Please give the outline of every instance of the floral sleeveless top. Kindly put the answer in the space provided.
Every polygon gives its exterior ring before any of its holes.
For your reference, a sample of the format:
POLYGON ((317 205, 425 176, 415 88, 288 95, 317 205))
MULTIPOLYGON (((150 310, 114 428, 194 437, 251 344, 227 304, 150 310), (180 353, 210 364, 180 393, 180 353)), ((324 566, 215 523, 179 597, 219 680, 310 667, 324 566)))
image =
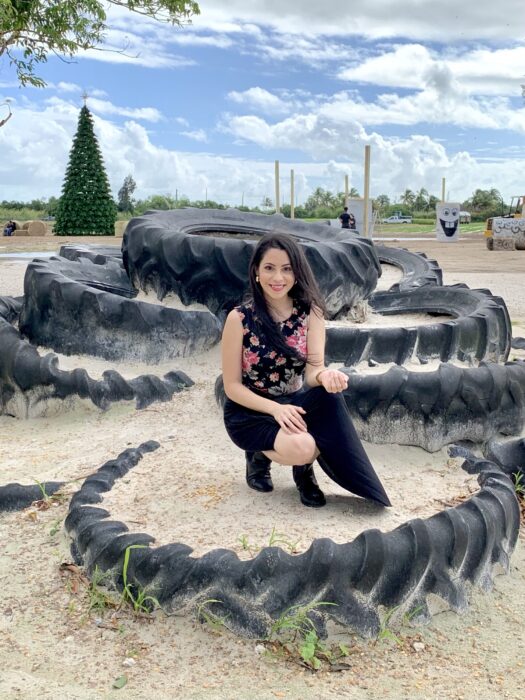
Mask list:
MULTIPOLYGON (((278 396, 298 391, 302 386, 306 363, 302 360, 281 355, 271 347, 265 345, 265 339, 261 336, 253 305, 251 303, 235 307, 242 321, 243 333, 242 372, 242 383, 256 392, 273 396, 278 396)), ((308 318, 310 310, 304 303, 294 302, 291 316, 286 320, 278 324, 287 344, 303 355, 307 356, 307 334, 308 318)))

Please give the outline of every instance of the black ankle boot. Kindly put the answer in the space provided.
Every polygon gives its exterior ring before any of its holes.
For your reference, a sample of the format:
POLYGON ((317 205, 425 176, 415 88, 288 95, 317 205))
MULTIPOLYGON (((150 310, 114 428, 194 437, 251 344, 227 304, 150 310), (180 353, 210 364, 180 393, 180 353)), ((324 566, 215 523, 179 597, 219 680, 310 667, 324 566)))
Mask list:
POLYGON ((324 495, 319 487, 315 477, 312 463, 307 465, 293 466, 293 477, 300 495, 301 502, 306 506, 315 508, 324 506, 326 502, 324 495))
POLYGON ((273 485, 270 473, 271 460, 265 456, 262 452, 246 452, 246 481, 249 487, 260 492, 268 492, 273 491, 273 485))

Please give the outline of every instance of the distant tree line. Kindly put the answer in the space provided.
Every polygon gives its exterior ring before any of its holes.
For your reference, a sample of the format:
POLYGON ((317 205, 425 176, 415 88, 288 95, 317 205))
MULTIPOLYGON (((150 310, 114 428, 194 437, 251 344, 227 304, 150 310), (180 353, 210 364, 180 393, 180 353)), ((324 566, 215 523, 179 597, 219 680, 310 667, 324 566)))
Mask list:
MULTIPOLYGON (((389 216, 395 211, 401 210, 403 214, 408 214, 416 218, 433 218, 436 204, 440 202, 440 198, 430 194, 426 189, 422 188, 416 192, 406 188, 397 201, 391 202, 387 195, 380 195, 373 200, 374 209, 378 210, 382 216, 389 216)), ((460 203, 461 209, 470 212, 472 221, 482 221, 492 216, 501 216, 509 213, 510 204, 505 203, 498 189, 493 188, 489 190, 476 189, 470 198, 460 203)))
MULTIPOLYGON (((118 193, 116 204, 121 218, 142 215, 146 210, 158 209, 163 210, 187 207, 227 209, 229 205, 210 200, 192 200, 184 195, 178 196, 154 194, 144 199, 134 199, 133 194, 136 188, 136 184, 132 176, 128 175, 118 193)), ((423 188, 415 192, 407 188, 396 201, 391 201, 388 195, 382 194, 372 200, 372 207, 383 217, 390 216, 395 210, 418 218, 433 219, 436 204, 441 200, 423 188)), ((341 212, 344 205, 344 192, 333 193, 318 186, 303 204, 294 207, 295 218, 313 218, 320 219, 337 218, 341 212)), ((490 216, 500 216, 509 212, 510 205, 504 201, 499 191, 495 188, 488 190, 476 189, 470 198, 460 203, 462 208, 470 212, 473 221, 483 221, 490 216)), ((48 199, 34 199, 29 201, 7 200, 0 202, 0 208, 5 216, 17 218, 16 213, 31 210, 35 218, 55 217, 60 200, 57 196, 48 199)), ((271 213, 275 211, 273 199, 264 196, 259 206, 251 207, 238 205, 235 207, 245 212, 271 213)), ((279 207, 284 216, 289 217, 291 208, 288 202, 279 207)), ((353 187, 349 194, 350 197, 359 197, 358 191, 353 187)))

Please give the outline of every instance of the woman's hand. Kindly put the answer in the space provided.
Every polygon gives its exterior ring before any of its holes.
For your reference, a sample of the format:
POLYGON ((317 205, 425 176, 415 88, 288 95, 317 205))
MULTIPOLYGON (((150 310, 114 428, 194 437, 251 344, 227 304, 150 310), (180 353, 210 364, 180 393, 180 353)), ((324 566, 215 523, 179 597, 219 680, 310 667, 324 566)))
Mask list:
POLYGON ((275 408, 272 414, 275 419, 286 434, 300 433, 307 431, 307 426, 302 416, 307 412, 302 407, 291 405, 286 405, 276 404, 275 408))
POLYGON ((318 381, 325 389, 329 393, 339 393, 347 388, 349 379, 347 375, 339 370, 331 369, 324 369, 318 376, 318 381))

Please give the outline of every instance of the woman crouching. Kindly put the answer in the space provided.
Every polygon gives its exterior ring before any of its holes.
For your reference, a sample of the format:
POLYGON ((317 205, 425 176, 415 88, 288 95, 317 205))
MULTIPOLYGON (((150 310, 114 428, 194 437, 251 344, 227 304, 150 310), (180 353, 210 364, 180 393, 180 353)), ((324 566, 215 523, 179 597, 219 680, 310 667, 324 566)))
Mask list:
POLYGON ((324 367, 326 306, 310 267, 301 248, 293 237, 283 234, 268 234, 261 239, 254 250, 249 266, 249 299, 229 313, 224 328, 222 340, 222 365, 225 394, 224 420, 227 432, 235 444, 246 452, 246 481, 251 488, 263 492, 273 491, 270 469, 271 461, 293 466, 293 477, 303 505, 313 507, 325 506, 326 500, 315 479, 313 463, 316 459, 327 474, 345 489, 389 507, 390 502, 364 450, 353 425, 342 393, 347 387, 349 377, 341 371, 324 367))

